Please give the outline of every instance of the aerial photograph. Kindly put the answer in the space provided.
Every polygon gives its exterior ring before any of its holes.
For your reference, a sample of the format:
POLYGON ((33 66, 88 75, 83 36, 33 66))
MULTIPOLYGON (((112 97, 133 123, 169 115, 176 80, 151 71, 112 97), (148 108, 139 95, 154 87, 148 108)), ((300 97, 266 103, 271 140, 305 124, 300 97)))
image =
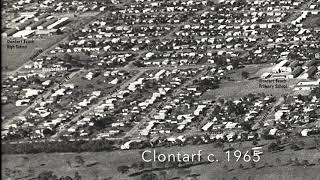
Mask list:
POLYGON ((6 180, 320 180, 320 0, 1 0, 1 179, 6 180))

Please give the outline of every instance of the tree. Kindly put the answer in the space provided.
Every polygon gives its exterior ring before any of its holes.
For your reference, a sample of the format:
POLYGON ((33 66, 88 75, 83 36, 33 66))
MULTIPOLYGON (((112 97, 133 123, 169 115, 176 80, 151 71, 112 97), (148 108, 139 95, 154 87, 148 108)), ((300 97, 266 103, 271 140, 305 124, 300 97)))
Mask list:
POLYGON ((244 168, 243 164, 240 163, 239 168, 242 169, 244 168))
POLYGON ((67 177, 61 177, 60 180, 74 180, 69 176, 65 176, 67 177))
POLYGON ((112 180, 112 177, 106 177, 108 178, 104 178, 103 180, 112 180))
POLYGON ((317 87, 311 91, 311 95, 313 96, 317 96, 315 97, 320 98, 320 87, 317 87))
POLYGON ((157 175, 153 173, 146 173, 141 176, 141 180, 159 180, 157 175))
POLYGON ((251 130, 252 124, 250 121, 245 121, 241 123, 241 126, 244 131, 251 131, 252 129, 251 130))
POLYGON ((298 145, 294 144, 293 143, 290 147, 291 149, 296 151, 301 149, 298 145))
POLYGON ((75 159, 76 163, 83 165, 84 165, 85 162, 82 156, 78 155, 80 156, 75 156, 75 159))
POLYGON ((303 141, 298 141, 297 145, 298 143, 298 146, 303 147, 305 146, 305 142, 303 141))
POLYGON ((142 61, 138 60, 136 62, 135 60, 132 64, 137 67, 146 67, 146 66, 142 61))
POLYGON ((47 137, 47 136, 51 136, 55 134, 54 131, 50 130, 52 129, 46 128, 43 130, 43 135, 47 137))
POLYGON ((199 86, 200 86, 202 90, 213 89, 215 89, 219 87, 218 83, 215 81, 211 79, 204 79, 200 81, 199 86))
POLYGON ((248 4, 249 3, 245 0, 237 0, 236 2, 235 0, 235 5, 238 6, 244 6, 248 4))
POLYGON ((226 165, 224 165, 223 168, 224 170, 228 170, 228 166, 226 165))
POLYGON ((239 60, 237 59, 235 59, 231 61, 231 63, 234 69, 238 68, 239 66, 239 60))
POLYGON ((303 160, 301 164, 303 165, 301 166, 305 166, 303 167, 309 166, 309 161, 307 160, 303 160))
POLYGON ((144 161, 140 161, 139 164, 139 170, 141 170, 145 168, 145 162, 144 161))
POLYGON ((67 164, 70 169, 71 167, 71 162, 68 160, 66 160, 66 164, 67 164))
POLYGON ((224 148, 224 145, 223 140, 219 139, 215 141, 217 142, 214 143, 214 147, 219 148, 224 148))
POLYGON ((81 176, 80 176, 78 171, 76 172, 75 173, 74 180, 81 180, 81 176))
POLYGON ((117 168, 117 170, 118 172, 122 174, 129 172, 129 168, 130 169, 128 166, 124 165, 120 166, 117 168))
POLYGON ((242 71, 241 76, 246 79, 249 77, 249 72, 245 71, 242 71))
POLYGON ((222 106, 224 104, 225 100, 223 98, 219 97, 218 101, 222 106))
POLYGON ((295 158, 294 163, 295 166, 297 166, 301 165, 298 159, 299 158, 295 158))
POLYGON ((273 142, 268 146, 268 151, 270 152, 278 150, 279 146, 278 147, 277 143, 273 142))
POLYGON ((259 143, 255 140, 253 140, 252 143, 252 145, 256 145, 255 146, 259 143))
POLYGON ((134 162, 131 166, 131 168, 136 169, 138 169, 139 166, 138 163, 134 162))
POLYGON ((93 127, 99 130, 106 128, 106 127, 114 122, 114 118, 113 120, 112 116, 107 116, 102 118, 101 118, 97 120, 94 122, 94 126, 93 127))
POLYGON ((60 35, 63 34, 62 30, 60 29, 61 28, 57 29, 56 33, 58 34, 56 35, 60 35))

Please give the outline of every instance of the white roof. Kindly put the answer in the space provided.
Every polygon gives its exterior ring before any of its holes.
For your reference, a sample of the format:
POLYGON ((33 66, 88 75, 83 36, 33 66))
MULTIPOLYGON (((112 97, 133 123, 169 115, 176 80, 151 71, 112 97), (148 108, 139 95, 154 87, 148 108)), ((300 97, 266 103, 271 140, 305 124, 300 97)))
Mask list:
POLYGON ((30 35, 36 31, 33 30, 23 30, 19 31, 11 36, 15 37, 25 37, 29 35, 30 35))

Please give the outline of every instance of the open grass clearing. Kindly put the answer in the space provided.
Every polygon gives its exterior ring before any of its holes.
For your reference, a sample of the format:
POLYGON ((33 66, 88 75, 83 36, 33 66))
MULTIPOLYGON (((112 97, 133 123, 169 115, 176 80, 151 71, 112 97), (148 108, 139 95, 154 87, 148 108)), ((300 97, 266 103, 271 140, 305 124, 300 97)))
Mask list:
MULTIPOLYGON (((252 168, 251 163, 241 162, 237 162, 233 159, 227 163, 226 153, 220 148, 216 148, 211 144, 203 145, 190 145, 182 147, 178 146, 163 148, 157 148, 156 151, 160 153, 196 153, 201 149, 204 158, 209 153, 214 153, 220 162, 190 167, 191 173, 200 174, 199 180, 226 179, 230 179, 235 176, 242 180, 247 180, 248 176, 252 176, 256 179, 266 179, 270 180, 285 179, 292 179, 296 180, 305 179, 319 179, 319 175, 318 171, 320 166, 317 161, 320 157, 320 152, 316 149, 306 149, 298 151, 288 150, 276 153, 267 152, 267 145, 264 145, 262 150, 264 153, 261 157, 260 161, 256 163, 256 167, 260 167, 264 166, 266 162, 273 167, 256 168, 252 168), (298 158, 299 161, 306 160, 316 165, 307 167, 285 165, 291 157, 291 159, 298 158), (240 163, 244 165, 244 169, 239 168, 240 163), (281 160, 280 163, 276 161, 277 157, 281 160), (227 170, 223 167, 227 165, 227 170)), ((4 155, 2 158, 3 172, 6 168, 12 170, 19 170, 15 177, 21 177, 26 175, 29 168, 34 169, 36 175, 45 170, 50 170, 60 176, 64 176, 68 175, 72 177, 77 170, 83 178, 88 180, 95 179, 96 175, 101 179, 108 177, 113 177, 113 179, 141 179, 138 177, 128 177, 128 174, 121 174, 117 171, 117 167, 123 165, 131 166, 132 163, 141 161, 141 153, 143 150, 136 150, 121 151, 107 152, 96 152, 74 153, 55 153, 45 154, 47 153, 24 155, 4 155), (74 158, 79 155, 86 161, 83 166, 76 163, 74 158), (66 161, 71 161, 71 167, 67 165, 66 161), (91 163, 96 165, 88 167, 91 163)), ((237 144, 233 144, 232 147, 244 151, 251 149, 254 146, 249 142, 245 142, 240 146, 237 144)), ((183 176, 178 174, 179 169, 170 169, 166 171, 169 178, 183 176)), ((306 145, 312 144, 312 138, 303 138, 306 145)), ((267 144, 267 141, 261 141, 261 144, 267 144)), ((129 174, 135 172, 131 168, 129 174)), ((153 173, 159 174, 158 170, 153 173)))

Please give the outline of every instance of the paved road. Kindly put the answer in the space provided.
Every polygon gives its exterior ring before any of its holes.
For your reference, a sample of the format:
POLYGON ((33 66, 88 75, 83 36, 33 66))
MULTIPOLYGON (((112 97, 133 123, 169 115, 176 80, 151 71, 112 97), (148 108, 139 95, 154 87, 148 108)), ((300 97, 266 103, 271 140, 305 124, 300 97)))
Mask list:
MULTIPOLYGON (((174 66, 157 66, 141 67, 137 67, 130 65, 125 66, 123 67, 119 67, 113 68, 111 69, 122 70, 131 71, 138 70, 136 71, 145 70, 159 70, 164 69, 168 70, 179 69, 199 68, 206 67, 214 67, 215 65, 207 63, 205 64, 192 64, 188 65, 174 66)), ((21 74, 32 73, 41 73, 44 71, 40 70, 22 70, 18 72, 21 74)), ((96 68, 91 69, 94 70, 96 70, 96 68)), ((88 70, 90 70, 89 68, 88 70)))

